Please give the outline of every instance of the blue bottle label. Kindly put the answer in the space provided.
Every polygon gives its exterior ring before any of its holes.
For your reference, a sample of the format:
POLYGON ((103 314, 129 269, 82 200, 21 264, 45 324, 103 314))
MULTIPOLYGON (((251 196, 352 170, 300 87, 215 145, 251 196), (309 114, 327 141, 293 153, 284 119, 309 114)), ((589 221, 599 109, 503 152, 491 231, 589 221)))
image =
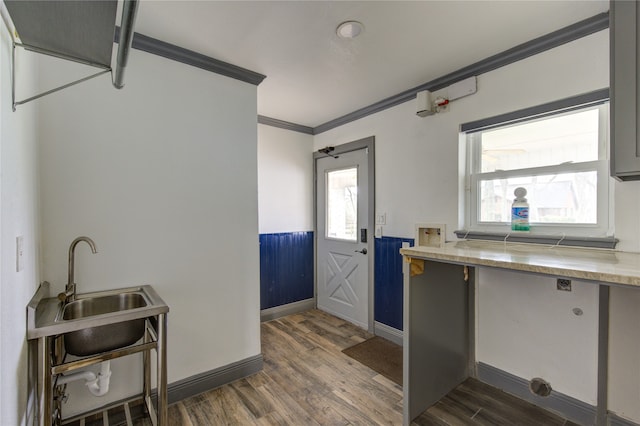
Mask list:
POLYGON ((529 207, 512 207, 511 222, 512 226, 512 230, 519 231, 530 231, 529 220, 529 207))

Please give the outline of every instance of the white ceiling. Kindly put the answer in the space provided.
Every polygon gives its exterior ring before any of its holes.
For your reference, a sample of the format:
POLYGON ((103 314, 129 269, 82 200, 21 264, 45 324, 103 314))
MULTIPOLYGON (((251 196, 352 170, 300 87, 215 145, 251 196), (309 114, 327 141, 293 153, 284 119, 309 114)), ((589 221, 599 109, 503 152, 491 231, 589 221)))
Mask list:
POLYGON ((608 0, 575 1, 221 1, 146 1, 140 3, 136 24, 138 32, 268 76, 258 87, 258 114, 310 127, 316 126, 417 86, 509 48, 608 10, 608 0), (347 20, 358 20, 365 25, 365 32, 355 40, 342 40, 334 33, 338 24, 347 20))

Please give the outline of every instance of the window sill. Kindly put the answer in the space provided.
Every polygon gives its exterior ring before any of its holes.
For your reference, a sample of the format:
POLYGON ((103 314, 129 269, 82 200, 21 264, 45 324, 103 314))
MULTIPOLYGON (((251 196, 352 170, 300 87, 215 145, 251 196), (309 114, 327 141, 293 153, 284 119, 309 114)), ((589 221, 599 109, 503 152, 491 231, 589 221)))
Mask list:
POLYGON ((556 235, 533 235, 515 231, 510 233, 498 232, 490 232, 458 230, 453 232, 459 239, 478 240, 503 241, 551 245, 594 248, 609 249, 615 249, 616 245, 619 241, 616 237, 604 237, 600 238, 592 237, 583 237, 567 236, 559 237, 556 235))

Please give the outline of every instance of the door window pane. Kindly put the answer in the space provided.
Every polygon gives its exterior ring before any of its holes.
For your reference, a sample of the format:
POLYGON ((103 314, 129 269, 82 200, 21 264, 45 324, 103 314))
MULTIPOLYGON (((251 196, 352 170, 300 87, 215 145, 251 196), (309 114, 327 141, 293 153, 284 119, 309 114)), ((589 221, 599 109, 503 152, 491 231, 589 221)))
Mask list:
POLYGON ((357 176, 357 167, 327 172, 326 185, 327 185, 326 228, 326 237, 351 241, 357 241, 357 176))

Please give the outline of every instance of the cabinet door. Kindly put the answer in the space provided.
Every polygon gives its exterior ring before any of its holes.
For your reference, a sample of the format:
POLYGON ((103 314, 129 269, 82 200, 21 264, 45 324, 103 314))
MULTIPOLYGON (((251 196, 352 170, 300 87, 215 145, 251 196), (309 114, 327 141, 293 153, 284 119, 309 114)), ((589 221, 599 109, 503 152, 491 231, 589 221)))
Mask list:
POLYGON ((621 1, 611 0, 610 5, 610 51, 611 59, 610 66, 611 94, 611 175, 621 180, 640 180, 640 134, 637 129, 640 118, 638 114, 640 110, 638 103, 640 99, 638 92, 638 49, 640 45, 638 38, 638 26, 640 9, 637 1, 621 1))

